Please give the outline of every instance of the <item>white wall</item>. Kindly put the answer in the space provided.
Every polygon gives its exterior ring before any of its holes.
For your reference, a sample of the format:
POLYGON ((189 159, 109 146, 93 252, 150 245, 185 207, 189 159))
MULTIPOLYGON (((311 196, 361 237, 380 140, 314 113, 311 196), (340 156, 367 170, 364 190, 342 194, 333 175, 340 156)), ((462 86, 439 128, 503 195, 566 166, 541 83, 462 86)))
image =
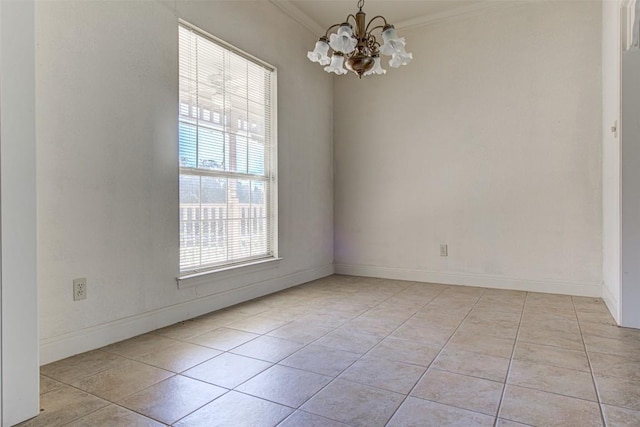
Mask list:
POLYGON ((0 281, 0 319, 1 331, 0 358, 1 362, 0 425, 9 426, 37 415, 39 410, 38 335, 36 216, 36 154, 34 36, 34 1, 1 1, 0 6, 0 77, 0 214, 1 218, 0 237, 1 270, 0 281))
POLYGON ((603 215, 603 297, 616 321, 620 323, 620 179, 620 141, 619 137, 620 117, 620 54, 621 50, 620 5, 617 0, 602 1, 602 92, 603 106, 602 115, 603 121, 602 132, 602 153, 603 181, 602 185, 603 215), (617 133, 611 132, 611 128, 617 121, 617 133))
POLYGON ((334 81, 335 197, 335 255, 337 272, 440 282, 600 296, 602 279, 602 228, 601 5, 597 2, 558 1, 521 4, 443 21, 424 27, 401 32, 416 59, 406 67, 390 70, 386 76, 367 79, 343 78, 334 81), (449 245, 449 257, 439 257, 439 244, 449 245))
POLYGON ((36 26, 37 50, 38 226, 42 353, 43 364, 234 303, 333 273, 332 148, 332 83, 330 77, 305 58, 316 37, 268 2, 191 2, 127 1, 57 2, 37 2, 36 26), (177 44, 178 17, 278 67, 279 189, 280 254, 284 259, 272 267, 243 274, 215 276, 199 286, 178 290, 175 279, 178 272, 177 44), (72 280, 77 277, 88 277, 88 300, 72 302, 72 280))

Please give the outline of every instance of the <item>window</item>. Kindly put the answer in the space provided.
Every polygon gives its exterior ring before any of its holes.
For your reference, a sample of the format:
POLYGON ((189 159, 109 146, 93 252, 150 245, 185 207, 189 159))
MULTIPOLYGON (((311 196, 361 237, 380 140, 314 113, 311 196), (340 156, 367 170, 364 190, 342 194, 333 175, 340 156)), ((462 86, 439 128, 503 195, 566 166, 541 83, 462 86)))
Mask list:
POLYGON ((180 239, 180 274, 183 276, 276 258, 277 254, 276 182, 275 99, 276 72, 274 68, 185 23, 179 25, 179 93, 180 239), (246 123, 256 123, 250 129, 246 123))

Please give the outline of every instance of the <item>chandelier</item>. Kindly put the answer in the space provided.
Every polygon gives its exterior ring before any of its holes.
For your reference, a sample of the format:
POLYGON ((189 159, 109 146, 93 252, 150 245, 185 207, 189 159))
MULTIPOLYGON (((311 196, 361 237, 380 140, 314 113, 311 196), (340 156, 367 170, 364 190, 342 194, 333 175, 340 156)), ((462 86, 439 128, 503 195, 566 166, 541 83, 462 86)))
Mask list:
POLYGON ((380 54, 391 56, 389 66, 396 68, 409 63, 412 59, 412 53, 405 52, 405 38, 399 38, 393 25, 389 24, 383 16, 376 16, 366 23, 366 14, 362 9, 364 5, 364 0, 359 0, 357 6, 359 10, 355 15, 349 14, 343 23, 333 25, 327 29, 326 33, 316 42, 314 50, 308 52, 307 56, 311 61, 326 65, 323 70, 340 75, 348 73, 347 69, 357 74, 359 78, 375 74, 379 75, 385 74, 386 70, 382 68, 380 54), (376 30, 380 31, 383 43, 381 46, 373 34, 376 30), (331 57, 327 56, 331 47, 332 51, 331 57), (337 32, 329 34, 329 33, 337 27, 337 32), (355 24, 355 32, 353 27, 350 20, 355 24))

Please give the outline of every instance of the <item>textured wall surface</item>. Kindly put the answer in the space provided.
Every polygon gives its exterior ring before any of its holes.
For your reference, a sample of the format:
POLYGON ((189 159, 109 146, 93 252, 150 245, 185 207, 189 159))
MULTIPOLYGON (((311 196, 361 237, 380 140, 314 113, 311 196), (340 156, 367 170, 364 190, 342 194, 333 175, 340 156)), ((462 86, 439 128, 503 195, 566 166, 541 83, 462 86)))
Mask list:
POLYGON ((562 1, 521 4, 488 10, 401 32, 414 54, 414 62, 400 69, 389 69, 387 76, 368 79, 335 79, 335 271, 489 286, 517 287, 550 292, 599 295, 602 278, 602 232, 601 3, 562 1), (449 257, 439 257, 439 244, 448 244, 449 257))

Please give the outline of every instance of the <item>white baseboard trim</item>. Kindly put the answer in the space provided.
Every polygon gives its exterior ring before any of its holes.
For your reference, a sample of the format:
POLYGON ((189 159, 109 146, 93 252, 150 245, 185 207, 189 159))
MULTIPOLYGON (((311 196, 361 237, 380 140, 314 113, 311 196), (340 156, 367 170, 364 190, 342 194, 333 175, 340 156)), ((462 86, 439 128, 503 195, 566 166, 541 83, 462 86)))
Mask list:
POLYGON ((620 305, 617 297, 612 294, 609 288, 605 284, 602 287, 602 297, 610 313, 618 325, 622 324, 621 323, 620 314, 620 305))
POLYGON ((143 313, 114 321, 58 336, 48 338, 40 340, 40 361, 41 365, 49 363, 84 352, 98 348, 163 327, 236 304, 266 295, 304 283, 334 274, 334 267, 330 264, 251 284, 209 295, 204 297, 143 313))
POLYGON ((602 297, 602 284, 553 281, 530 280, 497 276, 448 272, 438 272, 425 270, 348 264, 335 264, 335 274, 373 277, 443 284, 516 290, 570 295, 579 296, 602 297))

